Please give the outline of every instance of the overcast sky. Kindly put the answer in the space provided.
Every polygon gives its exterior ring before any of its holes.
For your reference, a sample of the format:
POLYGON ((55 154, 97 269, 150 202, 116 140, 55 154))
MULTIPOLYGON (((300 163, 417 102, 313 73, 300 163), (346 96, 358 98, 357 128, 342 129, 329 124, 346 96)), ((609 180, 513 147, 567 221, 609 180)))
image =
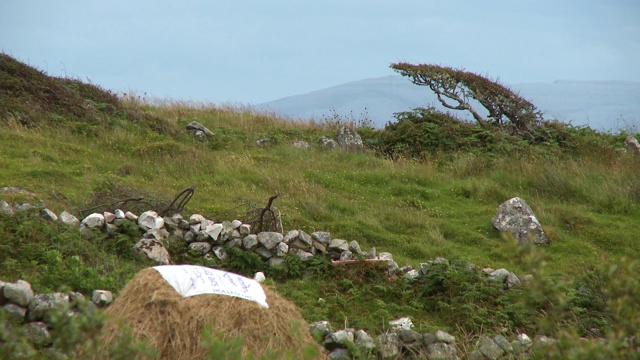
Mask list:
POLYGON ((557 79, 588 80, 640 80, 640 1, 636 0, 361 0, 172 0, 0 0, 0 50, 51 74, 77 77, 116 91, 134 90, 151 96, 219 103, 254 104, 313 91, 351 81, 395 74, 388 65, 400 61, 436 64, 462 68, 512 84, 527 82, 551 82, 557 79))

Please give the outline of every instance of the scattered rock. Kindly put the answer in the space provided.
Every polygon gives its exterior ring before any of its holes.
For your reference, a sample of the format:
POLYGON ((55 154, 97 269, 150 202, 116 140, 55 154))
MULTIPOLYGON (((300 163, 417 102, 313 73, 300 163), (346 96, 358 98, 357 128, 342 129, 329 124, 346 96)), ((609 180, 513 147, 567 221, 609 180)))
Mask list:
POLYGON ((505 202, 497 209, 496 214, 492 221, 493 226, 499 231, 511 233, 513 237, 517 239, 520 244, 532 242, 535 244, 548 244, 550 241, 532 210, 524 200, 518 197, 515 197, 505 202))
POLYGON ((155 239, 149 239, 143 238, 137 242, 134 246, 134 254, 154 261, 161 265, 167 265, 171 263, 170 256, 168 252, 163 243, 155 239))

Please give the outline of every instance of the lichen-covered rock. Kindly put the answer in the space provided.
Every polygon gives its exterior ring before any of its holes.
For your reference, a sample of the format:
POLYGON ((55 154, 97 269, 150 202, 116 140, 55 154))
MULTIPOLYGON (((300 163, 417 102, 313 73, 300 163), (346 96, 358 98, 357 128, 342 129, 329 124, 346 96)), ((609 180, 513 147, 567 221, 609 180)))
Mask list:
POLYGON ((247 236, 242 240, 243 248, 246 250, 251 250, 249 251, 256 249, 259 245, 258 238, 257 240, 257 235, 253 234, 247 236))
POLYGON ((277 232, 260 232, 257 236, 258 242, 264 246, 268 250, 274 249, 277 245, 283 241, 283 235, 277 232))
POLYGON ((349 245, 347 241, 346 240, 338 239, 334 239, 329 242, 328 247, 327 247, 330 252, 336 252, 341 253, 349 250, 349 245))
POLYGON ((25 308, 10 302, 3 305, 2 308, 6 315, 8 321, 14 324, 21 324, 25 322, 27 310, 25 308))
POLYGON ((211 250, 211 244, 207 242, 191 242, 188 247, 190 251, 193 251, 200 254, 201 255, 203 255, 207 253, 211 250))
POLYGON ((336 141, 325 136, 322 136, 320 140, 321 148, 325 150, 330 150, 336 148, 338 145, 336 141))
POLYGON ((317 231, 311 234, 311 236, 312 240, 315 240, 323 244, 328 245, 331 239, 330 238, 330 233, 328 232, 321 231, 317 231))
POLYGON ((532 242, 535 244, 548 244, 550 241, 529 205, 522 198, 516 197, 505 202, 497 209, 496 214, 492 221, 493 226, 498 230, 502 232, 509 232, 521 244, 532 242))
POLYGON ((375 341, 366 331, 362 330, 358 330, 355 334, 355 338, 354 342, 359 346, 366 349, 371 349, 375 348, 375 341))
POLYGON ((353 129, 349 127, 345 126, 341 126, 338 131, 338 134, 336 138, 336 141, 340 147, 346 150, 357 152, 363 151, 363 143, 361 138, 359 134, 353 129))
POLYGON ((44 319, 48 312, 52 309, 64 309, 69 306, 70 300, 69 294, 57 292, 59 293, 47 294, 41 294, 35 295, 28 305, 27 320, 31 322, 44 319))
POLYGON ((135 255, 145 258, 150 259, 156 262, 161 265, 167 265, 171 263, 170 256, 166 248, 163 243, 158 240, 154 239, 149 239, 143 238, 135 244, 133 250, 135 255))
POLYGON ((4 298, 10 302, 23 307, 27 307, 33 298, 34 294, 32 289, 31 284, 23 280, 19 280, 15 283, 5 283, 3 288, 3 292, 4 298))
POLYGON ((52 339, 47 324, 43 322, 31 322, 26 324, 23 329, 25 337, 31 341, 34 344, 38 346, 48 346, 52 344, 52 339))
POLYGON ((480 341, 478 350, 490 360, 496 360, 500 358, 505 352, 494 340, 487 336, 483 336, 480 341))
POLYGON ((383 359, 395 359, 399 354, 401 345, 397 333, 384 333, 377 337, 375 342, 376 344, 376 349, 379 355, 383 359))
POLYGON ((458 360, 457 352, 454 345, 446 343, 438 342, 440 343, 433 343, 427 347, 427 358, 430 360, 458 360))

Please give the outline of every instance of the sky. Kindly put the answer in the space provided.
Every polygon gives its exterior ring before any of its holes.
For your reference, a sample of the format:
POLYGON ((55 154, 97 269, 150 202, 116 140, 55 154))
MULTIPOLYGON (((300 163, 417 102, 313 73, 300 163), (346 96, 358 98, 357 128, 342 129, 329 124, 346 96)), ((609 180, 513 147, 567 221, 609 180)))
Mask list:
POLYGON ((142 96, 238 105, 256 104, 359 80, 395 74, 388 66, 395 62, 428 63, 460 68, 496 79, 506 84, 549 82, 556 80, 640 80, 640 1, 636 0, 330 0, 172 0, 0 0, 0 51, 53 75, 80 78, 117 92, 134 92, 142 96))

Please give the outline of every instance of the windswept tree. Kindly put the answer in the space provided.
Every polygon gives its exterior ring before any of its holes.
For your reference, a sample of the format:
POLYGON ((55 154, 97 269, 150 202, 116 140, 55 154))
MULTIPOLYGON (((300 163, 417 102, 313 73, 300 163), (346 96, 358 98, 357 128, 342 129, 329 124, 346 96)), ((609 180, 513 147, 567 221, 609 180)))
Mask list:
POLYGON ((439 101, 444 107, 455 110, 465 110, 470 112, 478 124, 483 127, 497 126, 519 136, 534 139, 534 133, 541 123, 543 119, 540 113, 533 104, 506 87, 485 77, 466 71, 437 65, 423 64, 395 63, 390 66, 403 76, 409 77, 414 84, 428 87, 436 94, 439 101), (488 113, 487 118, 483 117, 477 109, 473 107, 472 100, 476 101, 486 109, 488 113))

